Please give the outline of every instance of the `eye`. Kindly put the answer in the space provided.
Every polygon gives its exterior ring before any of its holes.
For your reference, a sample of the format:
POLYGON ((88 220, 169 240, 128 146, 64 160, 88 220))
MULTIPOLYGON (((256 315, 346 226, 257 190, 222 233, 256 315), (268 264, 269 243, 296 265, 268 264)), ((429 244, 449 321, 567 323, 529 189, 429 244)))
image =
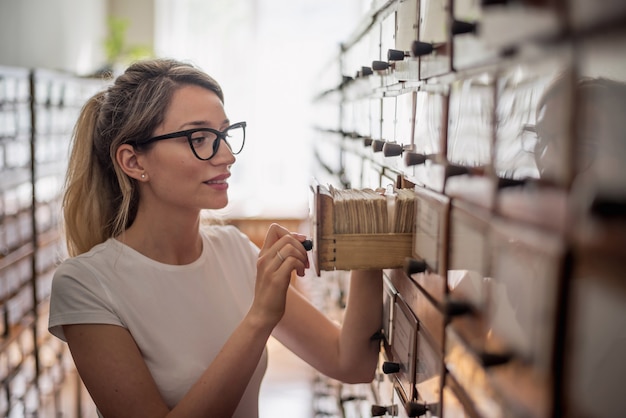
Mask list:
POLYGON ((194 148, 201 147, 208 145, 212 145, 216 138, 216 136, 214 133, 207 131, 201 131, 191 134, 191 141, 194 147, 194 148))

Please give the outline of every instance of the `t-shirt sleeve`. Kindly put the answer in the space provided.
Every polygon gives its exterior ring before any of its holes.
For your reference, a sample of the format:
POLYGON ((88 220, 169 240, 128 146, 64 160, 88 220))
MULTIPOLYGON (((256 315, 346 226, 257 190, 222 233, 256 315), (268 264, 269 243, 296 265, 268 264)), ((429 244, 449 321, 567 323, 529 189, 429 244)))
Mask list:
POLYGON ((62 326, 72 324, 105 324, 125 326, 113 309, 111 299, 94 274, 85 266, 73 260, 68 260, 57 268, 53 277, 50 301, 50 308, 48 329, 55 336, 66 342, 62 326))

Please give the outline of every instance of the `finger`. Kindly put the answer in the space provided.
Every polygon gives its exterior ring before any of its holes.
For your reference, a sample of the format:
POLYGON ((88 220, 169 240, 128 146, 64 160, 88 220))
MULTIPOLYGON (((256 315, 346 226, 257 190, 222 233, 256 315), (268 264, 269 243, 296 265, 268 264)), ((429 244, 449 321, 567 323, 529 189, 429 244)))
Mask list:
POLYGON ((277 269, 284 265, 290 266, 292 270, 296 269, 299 275, 303 275, 305 270, 309 265, 308 255, 301 244, 297 241, 294 243, 290 241, 287 237, 284 237, 276 243, 277 248, 276 251, 275 261, 277 269), (288 242, 284 245, 280 246, 284 241, 288 242))
POLYGON ((286 235, 290 235, 289 230, 276 223, 272 223, 268 229, 265 238, 262 249, 262 251, 270 248, 280 239, 286 235))
POLYGON ((297 258, 292 256, 288 256, 281 260, 279 256, 282 253, 278 253, 276 257, 276 271, 279 273, 283 273, 289 275, 295 270, 298 276, 302 277, 305 273, 306 268, 306 264, 301 260, 297 258))

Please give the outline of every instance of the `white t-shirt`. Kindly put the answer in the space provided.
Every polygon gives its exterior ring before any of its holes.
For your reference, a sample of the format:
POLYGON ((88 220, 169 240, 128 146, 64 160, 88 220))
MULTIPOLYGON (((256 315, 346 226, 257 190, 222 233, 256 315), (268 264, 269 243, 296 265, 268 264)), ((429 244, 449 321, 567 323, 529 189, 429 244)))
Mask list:
MULTIPOLYGON (((187 265, 168 265, 152 260, 115 239, 110 239, 88 252, 64 261, 55 272, 50 303, 49 329, 52 334, 65 341, 61 325, 69 324, 112 324, 127 328, 136 342, 165 401, 170 408, 175 406, 209 365, 250 308, 254 294, 258 249, 249 239, 233 226, 212 226, 202 231, 203 247, 201 258, 187 265)), ((265 351, 233 417, 257 417, 259 387, 267 365, 267 355, 265 351)))

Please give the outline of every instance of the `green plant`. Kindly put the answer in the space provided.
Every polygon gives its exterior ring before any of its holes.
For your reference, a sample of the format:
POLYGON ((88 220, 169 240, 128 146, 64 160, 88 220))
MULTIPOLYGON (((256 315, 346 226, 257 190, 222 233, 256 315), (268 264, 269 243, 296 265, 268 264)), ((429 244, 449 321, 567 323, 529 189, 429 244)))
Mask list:
POLYGON ((152 48, 146 45, 127 45, 126 33, 130 24, 129 19, 112 16, 107 19, 108 35, 104 42, 104 47, 108 66, 112 68, 116 64, 125 64, 130 61, 153 56, 152 48))

